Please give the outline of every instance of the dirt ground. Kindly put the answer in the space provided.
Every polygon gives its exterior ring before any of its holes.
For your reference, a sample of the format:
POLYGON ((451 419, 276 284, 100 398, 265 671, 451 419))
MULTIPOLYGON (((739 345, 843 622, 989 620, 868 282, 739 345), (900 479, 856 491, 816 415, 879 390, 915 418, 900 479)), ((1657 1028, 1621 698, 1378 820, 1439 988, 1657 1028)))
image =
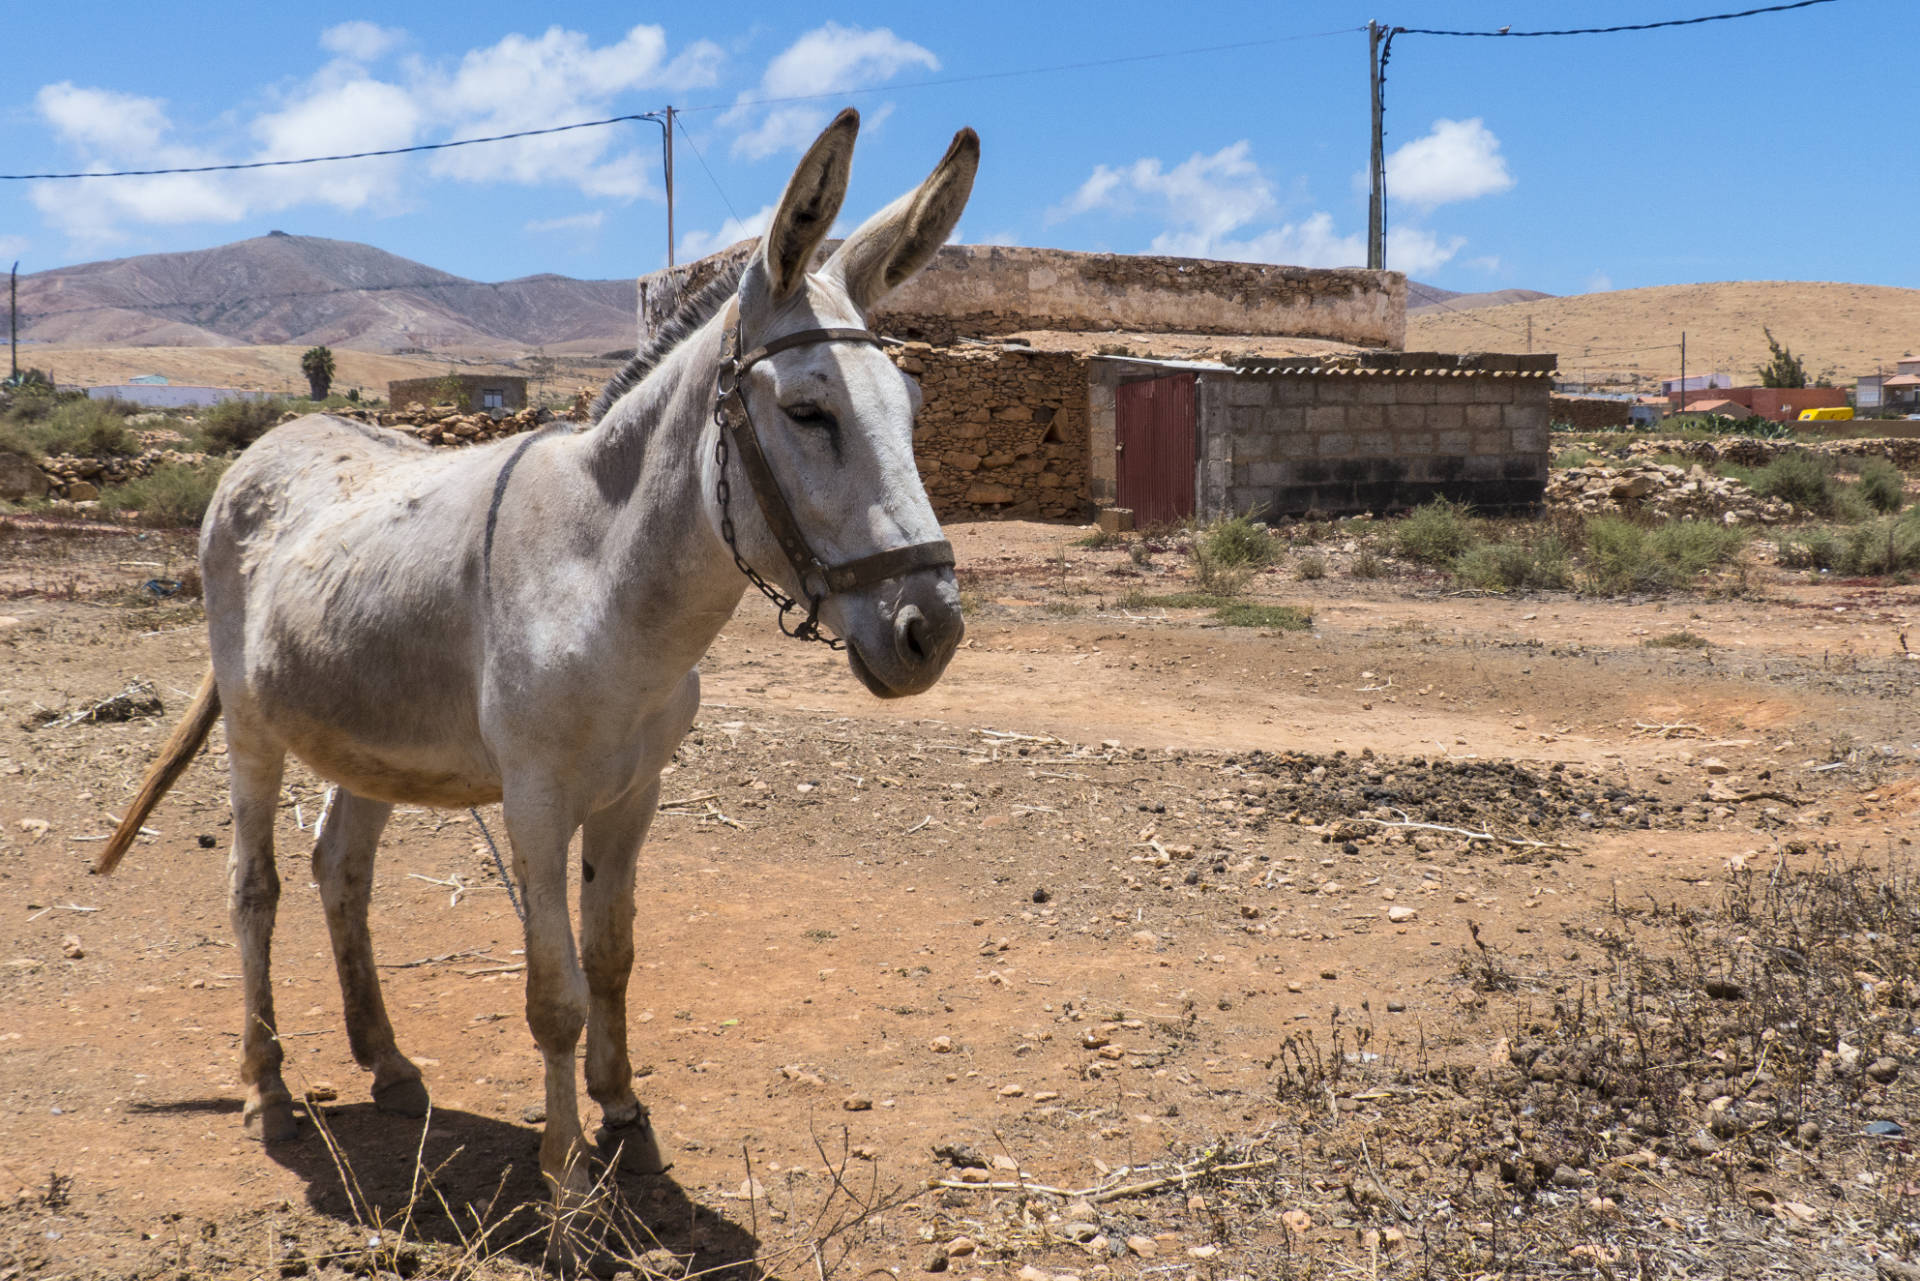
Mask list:
MULTIPOLYGON (((638 1083, 675 1165, 664 1179, 619 1179, 612 1241, 636 1275, 1062 1277, 1909 1276, 1920 1223, 1902 1118, 1913 1115, 1906 869, 1920 796, 1915 587, 1819 584, 1761 568, 1740 593, 1625 600, 1463 594, 1407 568, 1373 580, 1333 574, 1306 582, 1290 557, 1258 579, 1256 597, 1312 609, 1311 631, 1219 627, 1206 612, 1119 604, 1184 585, 1183 556, 1075 546, 1083 529, 1006 522, 951 526, 967 593, 969 637, 940 686, 908 702, 869 699, 833 655, 783 639, 751 596, 707 660, 701 717, 672 768, 643 865, 631 1016, 638 1083)), ((285 790, 275 982, 291 1081, 312 1115, 300 1142, 263 1149, 240 1129, 238 972, 224 908, 225 789, 219 732, 111 880, 89 877, 90 859, 205 668, 183 537, 14 525, 0 539, 0 1277, 516 1275, 540 1265, 539 1058, 523 1021, 518 925, 474 821, 464 813, 397 813, 377 873, 372 922, 390 1009, 435 1098, 426 1125, 377 1115, 348 1053, 323 921, 304 863, 324 789, 296 768, 285 790), (148 680, 167 713, 111 723, 47 721, 148 680)))

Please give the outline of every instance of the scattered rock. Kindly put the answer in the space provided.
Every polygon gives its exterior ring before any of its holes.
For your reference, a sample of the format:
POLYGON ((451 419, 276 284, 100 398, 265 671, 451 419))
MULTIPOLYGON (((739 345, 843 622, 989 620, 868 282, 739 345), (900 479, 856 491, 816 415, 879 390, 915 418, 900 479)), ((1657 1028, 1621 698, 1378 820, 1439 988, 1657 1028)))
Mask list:
POLYGON ((61 943, 62 952, 67 958, 76 960, 84 958, 85 954, 82 942, 78 936, 70 933, 64 936, 61 943))
POLYGON ((1411 907, 1402 905, 1394 905, 1387 910, 1387 917, 1391 923, 1402 924, 1414 921, 1418 916, 1417 910, 1411 907))
POLYGON ((844 1111, 857 1112, 870 1110, 874 1107, 872 1098, 868 1095, 856 1093, 847 1097, 843 1100, 844 1111))
POLYGON ((1889 1084, 1899 1076, 1901 1070, 1898 1062, 1890 1056, 1883 1056, 1873 1061, 1866 1069, 1867 1076, 1880 1084, 1889 1084))

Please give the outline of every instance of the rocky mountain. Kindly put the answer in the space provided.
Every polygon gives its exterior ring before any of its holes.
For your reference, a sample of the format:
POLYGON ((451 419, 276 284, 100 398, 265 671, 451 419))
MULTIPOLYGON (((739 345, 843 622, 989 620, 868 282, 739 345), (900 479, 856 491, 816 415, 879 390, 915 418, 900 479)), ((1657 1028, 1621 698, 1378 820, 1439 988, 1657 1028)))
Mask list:
POLYGON ((381 353, 473 349, 501 352, 568 345, 620 348, 634 343, 636 292, 633 281, 590 281, 545 274, 497 283, 470 281, 364 244, 278 232, 202 251, 155 254, 65 267, 20 278, 21 338, 70 346, 141 346, 326 345, 381 353))

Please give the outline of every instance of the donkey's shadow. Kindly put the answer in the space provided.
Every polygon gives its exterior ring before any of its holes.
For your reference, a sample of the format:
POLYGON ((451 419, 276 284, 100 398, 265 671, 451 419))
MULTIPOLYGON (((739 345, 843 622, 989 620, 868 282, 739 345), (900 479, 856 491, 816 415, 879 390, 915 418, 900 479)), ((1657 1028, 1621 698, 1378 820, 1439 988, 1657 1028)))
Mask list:
MULTIPOLYGON (((298 1140, 267 1146, 267 1155, 305 1181, 307 1205, 317 1214, 337 1222, 362 1244, 385 1233, 390 1249, 410 1240, 450 1247, 478 1259, 501 1256, 526 1265, 540 1265, 553 1230, 549 1193, 538 1168, 539 1129, 458 1110, 435 1110, 422 1121, 394 1117, 366 1104, 309 1106, 298 1140)), ((766 1275, 756 1263, 760 1242, 750 1231, 690 1199, 669 1174, 651 1177, 606 1174, 602 1181, 609 1194, 605 1216, 576 1224, 568 1235, 593 1242, 605 1257, 625 1266, 652 1250, 675 1254, 685 1273, 755 1279, 766 1275)))

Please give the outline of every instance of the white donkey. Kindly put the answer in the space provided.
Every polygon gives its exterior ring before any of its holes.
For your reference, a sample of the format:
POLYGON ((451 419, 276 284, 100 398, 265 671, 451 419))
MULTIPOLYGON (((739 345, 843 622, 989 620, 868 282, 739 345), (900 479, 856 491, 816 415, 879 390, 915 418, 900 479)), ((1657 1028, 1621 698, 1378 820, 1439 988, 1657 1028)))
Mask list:
POLYGON ((951 556, 917 475, 910 438, 920 393, 864 328, 870 307, 926 264, 959 220, 978 164, 978 137, 963 129, 928 180, 853 232, 816 274, 806 269, 838 215, 859 119, 848 109, 821 134, 795 171, 757 254, 699 327, 637 361, 601 398, 618 397, 589 430, 551 430, 468 451, 432 451, 399 434, 317 414, 280 427, 253 445, 222 479, 199 540, 213 668, 97 866, 108 872, 223 713, 231 774, 230 912, 244 967, 244 1121, 264 1141, 288 1140, 299 1130, 276 1032, 268 956, 279 891, 272 837, 287 752, 339 787, 312 856, 341 983, 348 1039, 380 1108, 411 1117, 428 1104, 418 1068, 397 1048, 377 978, 366 918, 376 843, 395 803, 463 808, 502 800, 515 877, 524 889, 528 1022, 545 1060, 546 1121, 540 1167, 565 1201, 591 1186, 575 1088, 575 1048, 585 1025, 587 1091, 603 1112, 600 1143, 632 1171, 662 1169, 660 1149, 632 1086, 625 1004, 632 961, 636 856, 658 806, 659 774, 694 719, 700 698, 696 664, 737 607, 747 581, 806 603, 805 635, 823 623, 843 637, 852 671, 879 697, 923 692, 941 676, 963 632, 951 556), (580 949, 569 921, 566 856, 574 832, 583 831, 580 949))

